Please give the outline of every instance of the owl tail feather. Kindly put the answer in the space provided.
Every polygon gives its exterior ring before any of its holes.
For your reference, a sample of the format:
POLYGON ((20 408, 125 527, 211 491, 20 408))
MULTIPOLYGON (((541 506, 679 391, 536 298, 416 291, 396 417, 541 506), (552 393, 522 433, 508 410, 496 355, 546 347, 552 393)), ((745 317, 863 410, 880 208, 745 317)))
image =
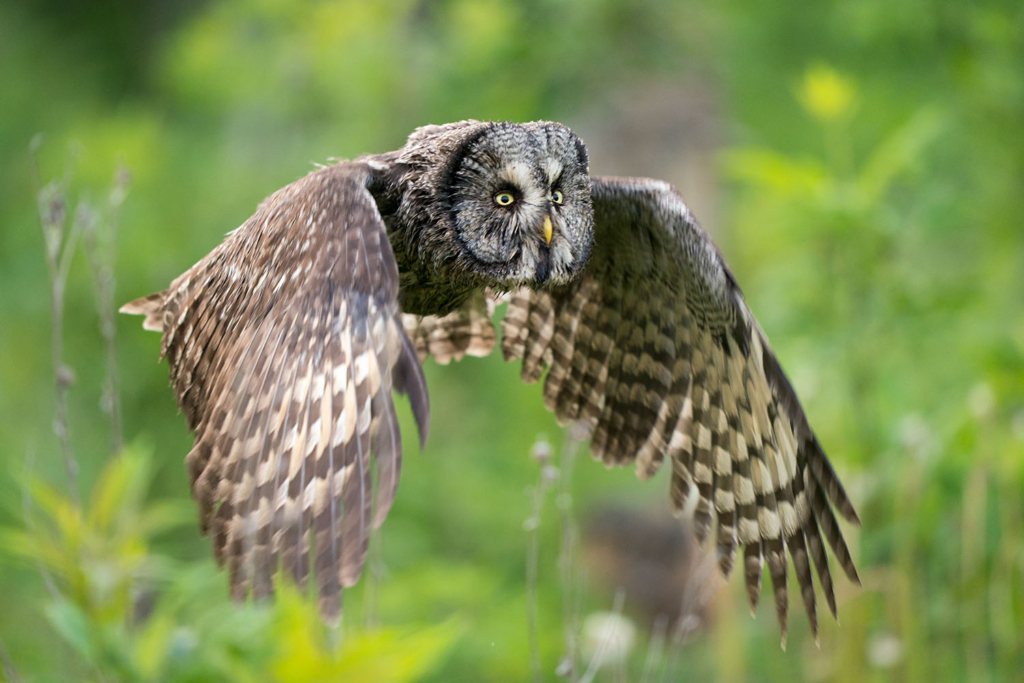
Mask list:
POLYGON ((150 331, 163 332, 163 308, 167 293, 165 290, 130 302, 124 305, 119 309, 120 313, 135 315, 144 315, 143 328, 150 331))

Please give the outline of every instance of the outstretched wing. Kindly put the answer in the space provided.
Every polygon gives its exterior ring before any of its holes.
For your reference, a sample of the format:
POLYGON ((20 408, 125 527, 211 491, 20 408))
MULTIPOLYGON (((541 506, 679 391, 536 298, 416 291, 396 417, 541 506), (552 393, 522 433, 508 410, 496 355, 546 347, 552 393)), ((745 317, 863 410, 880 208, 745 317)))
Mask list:
POLYGON ((145 327, 163 331, 162 356, 169 360, 171 383, 196 439, 187 461, 204 532, 212 532, 216 559, 228 566, 233 596, 269 595, 272 575, 281 566, 303 585, 310 573, 310 547, 314 548, 313 568, 324 618, 335 621, 340 614, 341 588, 356 583, 364 565, 370 531, 382 522, 393 502, 401 463, 401 442, 391 390, 409 394, 421 436, 425 440, 429 407, 426 385, 414 348, 403 327, 397 303, 398 269, 377 207, 366 187, 371 171, 364 164, 348 163, 317 170, 265 199, 254 215, 212 252, 161 292, 126 305, 121 311, 146 315, 145 327), (377 467, 377 492, 374 509, 371 453, 377 467))
POLYGON ((767 561, 784 638, 787 618, 786 551, 791 555, 812 630, 818 634, 811 566, 813 562, 831 612, 836 613, 833 585, 822 537, 828 542, 841 566, 853 581, 860 582, 832 508, 856 524, 857 515, 809 425, 803 409, 721 255, 674 190, 663 182, 645 179, 596 178, 592 181, 596 247, 584 275, 570 286, 543 292, 516 291, 503 322, 502 348, 506 359, 522 358, 522 379, 534 383, 548 365, 543 401, 562 423, 582 421, 592 429, 591 451, 608 465, 635 462, 639 477, 647 478, 658 470, 666 456, 672 467, 670 499, 677 511, 692 503, 696 530, 702 540, 715 523, 720 566, 726 575, 732 570, 737 544, 743 545, 746 584, 752 610, 760 595, 763 560, 767 561))

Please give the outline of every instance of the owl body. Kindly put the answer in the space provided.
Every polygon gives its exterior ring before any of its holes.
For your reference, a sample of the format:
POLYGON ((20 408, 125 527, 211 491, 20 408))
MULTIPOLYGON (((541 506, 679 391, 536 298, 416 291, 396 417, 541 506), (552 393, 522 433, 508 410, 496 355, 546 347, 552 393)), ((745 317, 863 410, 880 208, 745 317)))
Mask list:
POLYGON ((787 554, 791 557, 808 617, 817 629, 812 564, 833 614, 835 601, 825 542, 849 577, 859 580, 832 509, 856 523, 856 513, 811 429, 802 407, 720 253, 670 185, 651 179, 590 177, 585 145, 562 124, 463 122, 416 129, 402 149, 321 168, 268 197, 249 220, 165 290, 126 305, 122 311, 146 315, 144 326, 161 332, 173 388, 197 440, 187 459, 203 531, 212 534, 215 555, 228 569, 234 596, 267 595, 279 566, 301 584, 314 576, 325 619, 339 617, 342 588, 359 580, 371 530, 383 522, 396 493, 402 453, 392 393, 408 395, 423 443, 429 419, 429 399, 421 364, 429 355, 442 364, 467 355, 486 355, 498 344, 491 318, 497 298, 508 300, 500 347, 506 359, 521 359, 521 377, 528 382, 544 379, 544 403, 562 423, 581 423, 591 435, 591 452, 608 465, 633 463, 643 479, 670 462, 670 500, 675 510, 692 510, 696 532, 703 540, 714 526, 719 564, 728 575, 740 545, 751 606, 758 602, 764 564, 771 575, 779 619, 785 633, 787 554))

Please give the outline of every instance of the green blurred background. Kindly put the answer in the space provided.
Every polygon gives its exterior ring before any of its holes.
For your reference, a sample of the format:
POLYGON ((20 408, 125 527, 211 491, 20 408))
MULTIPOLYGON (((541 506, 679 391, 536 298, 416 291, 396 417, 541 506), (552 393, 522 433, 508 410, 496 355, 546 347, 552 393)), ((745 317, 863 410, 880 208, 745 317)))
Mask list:
MULTIPOLYGON (((66 362, 74 370, 69 423, 86 508, 72 506, 55 435, 48 280, 28 143, 42 132, 38 161, 42 183, 61 177, 70 215, 81 199, 107 224, 111 179, 122 164, 132 174, 117 241, 117 303, 161 289, 245 219, 264 196, 329 159, 398 148, 415 126, 463 119, 558 120, 574 128, 589 145, 593 173, 656 176, 675 183, 729 260, 861 514, 863 529, 845 527, 865 583, 861 589, 838 577, 841 628, 822 613, 821 648, 816 648, 794 591, 788 651, 782 652, 770 598, 752 621, 736 575, 708 609, 708 625, 644 673, 648 639, 643 619, 624 606, 641 630, 626 662, 598 671, 597 680, 1024 681, 1024 4, 1007 1, 908 0, 667 2, 591 0, 342 2, 118 0, 0 2, 0 468, 0 653, 14 669, 0 675, 34 681, 400 681, 529 681, 525 566, 538 466, 529 453, 542 432, 561 450, 562 433, 541 405, 540 391, 497 357, 426 369, 434 408, 429 446, 418 454, 407 409, 400 401, 407 450, 400 494, 375 550, 380 577, 347 593, 344 635, 323 630, 303 599, 286 590, 274 607, 233 607, 196 526, 182 459, 192 443, 157 360, 158 338, 124 315, 115 322, 126 453, 112 459, 103 345, 84 255, 72 261, 64 319, 66 362)), ((550 491, 539 522, 539 661, 549 681, 565 649, 559 510, 550 491)), ((572 475, 573 515, 582 525, 612 503, 656 511, 667 507, 667 479, 638 483, 631 470, 606 471, 583 454, 572 475)), ((613 592, 581 561, 569 584, 581 616, 611 608, 613 592)))

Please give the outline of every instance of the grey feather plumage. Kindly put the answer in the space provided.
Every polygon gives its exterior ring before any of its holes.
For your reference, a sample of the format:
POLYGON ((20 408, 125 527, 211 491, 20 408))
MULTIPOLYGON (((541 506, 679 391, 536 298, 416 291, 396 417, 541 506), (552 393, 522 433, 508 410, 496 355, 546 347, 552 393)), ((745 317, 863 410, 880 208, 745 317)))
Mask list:
POLYGON ((767 564, 784 635, 787 616, 787 552, 791 557, 809 620, 818 633, 812 565, 833 615, 836 609, 825 541, 850 579, 859 579, 832 509, 857 524, 853 507, 810 427, 806 415, 720 253, 670 185, 650 179, 590 178, 584 144, 568 128, 555 123, 501 124, 468 121, 416 130, 403 149, 317 170, 266 199, 249 220, 166 290, 127 305, 123 311, 146 315, 145 327, 163 331, 162 355, 170 360, 172 384, 197 442, 187 459, 204 531, 212 532, 216 557, 228 566, 234 595, 266 595, 278 563, 299 581, 315 576, 325 618, 338 618, 342 589, 359 579, 371 530, 383 521, 394 498, 402 457, 391 391, 409 394, 423 439, 430 409, 420 361, 431 355, 441 363, 489 353, 498 340, 490 320, 497 299, 509 300, 500 342, 505 359, 521 359, 523 380, 544 381, 544 403, 563 423, 581 422, 590 430, 592 454, 610 465, 635 463, 638 476, 648 478, 667 460, 671 465, 670 501, 677 510, 690 505, 702 540, 715 525, 720 567, 729 574, 738 544, 744 546, 744 573, 752 608, 758 601, 763 564, 767 564), (372 501, 371 455, 377 470, 376 500, 372 501))

